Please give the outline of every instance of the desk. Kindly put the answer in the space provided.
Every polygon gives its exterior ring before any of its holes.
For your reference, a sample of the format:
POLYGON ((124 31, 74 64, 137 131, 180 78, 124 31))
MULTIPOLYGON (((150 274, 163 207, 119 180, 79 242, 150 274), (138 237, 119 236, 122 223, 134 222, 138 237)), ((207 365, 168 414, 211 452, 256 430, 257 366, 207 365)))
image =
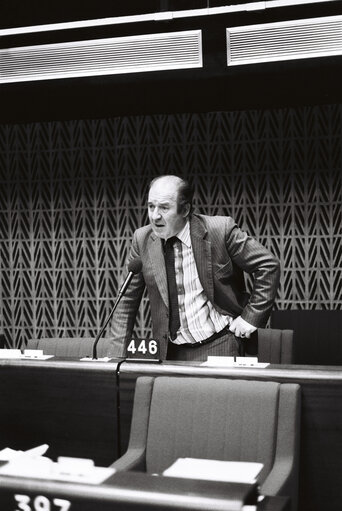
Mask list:
MULTIPOLYGON (((116 459, 116 382, 115 375, 117 364, 113 362, 83 362, 68 360, 50 359, 46 361, 0 360, 0 448, 7 446, 19 449, 27 449, 42 443, 48 443, 51 447, 47 455, 54 459, 58 456, 92 457, 98 465, 108 465, 116 459)), ((122 425, 123 444, 128 440, 133 388, 137 374, 156 375, 171 375, 272 380, 282 382, 298 382, 302 388, 302 408, 299 511, 325 511, 328 502, 330 511, 340 511, 342 499, 341 471, 342 449, 342 367, 302 366, 273 366, 263 369, 237 368, 216 368, 202 367, 198 364, 172 363, 155 364, 149 363, 124 363, 120 366, 122 425)))
MULTIPOLYGON (((136 472, 123 472, 114 475, 104 483, 100 485, 94 485, 58 482, 27 478, 0 476, 0 506, 7 511, 16 510, 16 502, 15 495, 21 495, 20 499, 28 504, 27 509, 34 509, 34 502, 38 495, 45 505, 38 508, 42 511, 62 511, 64 506, 65 511, 110 511, 131 511, 135 510, 144 511, 159 510, 220 511, 237 511, 242 509, 242 503, 254 503, 256 497, 253 485, 161 477, 156 477, 136 472)), ((285 498, 269 497, 258 505, 258 511, 290 511, 289 499, 285 498)))

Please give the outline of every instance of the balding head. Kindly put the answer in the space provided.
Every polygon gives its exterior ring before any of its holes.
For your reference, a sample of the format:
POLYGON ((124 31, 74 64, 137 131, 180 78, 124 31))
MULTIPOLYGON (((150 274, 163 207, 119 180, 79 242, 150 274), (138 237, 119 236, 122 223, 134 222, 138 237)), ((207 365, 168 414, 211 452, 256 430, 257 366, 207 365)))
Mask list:
POLYGON ((191 214, 192 210, 193 190, 188 181, 176 175, 166 175, 162 176, 159 176, 153 179, 150 184, 149 191, 157 182, 162 190, 166 190, 171 188, 177 192, 177 198, 178 212, 182 213, 186 212, 187 216, 191 214))
POLYGON ((165 239, 174 236, 180 232, 184 226, 191 207, 188 201, 182 197, 182 190, 188 186, 186 182, 177 176, 171 175, 167 175, 156 178, 151 182, 148 197, 148 210, 150 223, 155 234, 159 237, 165 239))

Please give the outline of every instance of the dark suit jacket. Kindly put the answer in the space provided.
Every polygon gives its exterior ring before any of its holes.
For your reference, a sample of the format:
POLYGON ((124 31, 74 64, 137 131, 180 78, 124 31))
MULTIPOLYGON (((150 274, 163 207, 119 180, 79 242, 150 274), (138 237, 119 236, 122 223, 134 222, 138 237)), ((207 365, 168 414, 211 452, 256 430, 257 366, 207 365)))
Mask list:
MULTIPOLYGON (((270 314, 279 282, 279 262, 269 251, 237 226, 231 217, 193 215, 190 220, 190 231, 194 255, 200 280, 207 297, 219 312, 237 317, 239 315, 257 328, 265 325, 270 314), (254 282, 253 290, 250 296, 246 293, 243 271, 253 274, 254 282)), ((168 339, 168 303, 167 280, 161 239, 154 234, 149 224, 135 231, 129 260, 140 257, 142 262, 142 272, 134 277, 114 316, 111 329, 111 346, 109 355, 115 357, 124 356, 124 343, 131 337, 136 316, 145 286, 146 286, 150 303, 153 332, 153 337, 161 342, 161 358, 166 359, 168 339)))

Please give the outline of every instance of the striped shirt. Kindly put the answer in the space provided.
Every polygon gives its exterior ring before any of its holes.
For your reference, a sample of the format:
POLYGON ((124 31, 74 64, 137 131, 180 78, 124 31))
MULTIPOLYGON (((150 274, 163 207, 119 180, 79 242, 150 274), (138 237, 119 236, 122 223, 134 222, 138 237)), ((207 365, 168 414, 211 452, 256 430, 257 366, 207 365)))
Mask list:
POLYGON ((183 229, 175 236, 178 238, 174 244, 175 261, 176 281, 178 292, 178 297, 180 320, 180 327, 178 331, 176 339, 172 342, 176 344, 193 343, 204 340, 223 329, 230 324, 233 318, 230 316, 221 314, 216 310, 208 299, 201 284, 197 269, 191 244, 190 229, 190 225, 188 221, 183 229))

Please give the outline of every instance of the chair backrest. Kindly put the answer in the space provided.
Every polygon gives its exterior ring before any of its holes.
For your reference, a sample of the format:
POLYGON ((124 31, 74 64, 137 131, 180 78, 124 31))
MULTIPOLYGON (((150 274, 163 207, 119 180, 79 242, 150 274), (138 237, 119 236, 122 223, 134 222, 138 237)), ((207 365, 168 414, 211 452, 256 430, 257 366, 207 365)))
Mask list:
MULTIPOLYGON (((49 355, 53 355, 63 357, 92 357, 93 344, 95 339, 93 338, 51 338, 29 339, 25 349, 38 349, 43 350, 44 354, 49 355)), ((109 339, 107 338, 101 338, 98 343, 97 348, 97 357, 103 357, 107 356, 109 339)))
POLYGON ((289 310, 276 310, 271 313, 271 328, 288 328, 293 329, 296 341, 294 348, 294 362, 298 364, 315 365, 342 365, 342 310, 289 310))
MULTIPOLYGON (((271 382, 202 378, 156 377, 151 385, 144 381, 152 378, 142 377, 137 379, 137 391, 139 396, 139 385, 144 385, 150 394, 150 408, 145 403, 143 413, 149 408, 146 435, 146 472, 159 473, 169 466, 179 457, 187 457, 235 461, 251 461, 264 463, 264 467, 259 480, 261 484, 273 466, 279 441, 284 441, 284 435, 280 432, 281 428, 290 429, 289 424, 293 424, 293 401, 290 414, 284 411, 288 405, 283 399, 284 391, 292 393, 292 401, 299 392, 299 386, 295 384, 282 384, 271 382), (280 425, 278 416, 282 408, 282 420, 284 424, 280 425)), ((134 409, 132 425, 133 429, 138 422, 134 409)), ((285 447, 291 454, 291 446, 285 447)))
POLYGON ((265 329, 260 328, 258 331, 258 358, 259 362, 267 362, 275 364, 293 364, 293 339, 294 335, 293 330, 287 330, 273 329, 269 328, 265 329))

